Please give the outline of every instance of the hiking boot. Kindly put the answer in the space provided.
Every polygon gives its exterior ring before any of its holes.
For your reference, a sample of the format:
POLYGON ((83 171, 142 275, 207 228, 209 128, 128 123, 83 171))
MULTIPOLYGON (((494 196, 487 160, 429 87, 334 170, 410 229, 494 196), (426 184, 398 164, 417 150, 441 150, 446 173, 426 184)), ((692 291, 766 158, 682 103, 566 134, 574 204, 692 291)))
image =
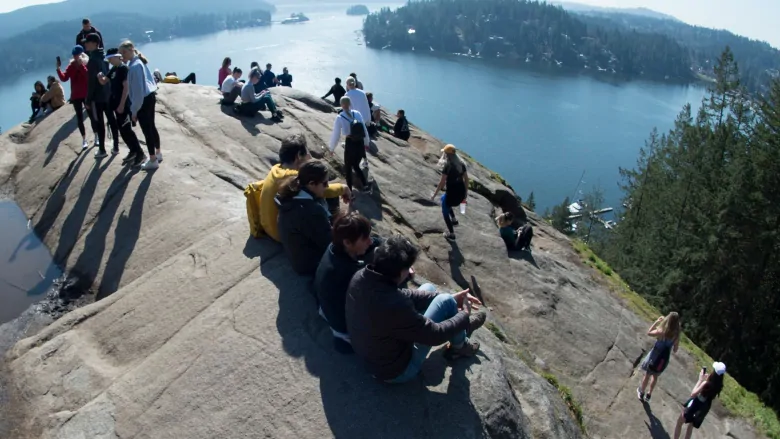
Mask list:
POLYGON ((134 152, 130 152, 123 158, 122 163, 124 165, 125 165, 131 162, 135 159, 136 154, 134 152))
POLYGON ((149 171, 158 169, 159 167, 158 161, 149 159, 141 165, 141 169, 145 171, 149 171))
POLYGON ((469 316, 469 328, 467 334, 471 334, 477 329, 483 326, 486 321, 487 314, 483 310, 478 312, 472 313, 469 316))
POLYGON ((650 393, 646 393, 644 396, 644 401, 645 403, 649 403, 651 398, 651 394, 650 393))
POLYGON ((109 155, 103 150, 97 150, 96 152, 95 150, 94 158, 97 159, 101 159, 106 157, 109 155))
POLYGON ((455 241, 456 239, 456 237, 454 233, 446 232, 443 233, 444 238, 450 241, 455 241))
POLYGON ((134 157, 134 160, 132 164, 133 167, 140 167, 147 159, 147 157, 142 153, 134 157))
POLYGON ((460 358, 467 358, 475 356, 479 350, 480 344, 475 341, 467 340, 461 347, 456 347, 450 344, 446 351, 444 355, 448 360, 454 360, 460 358))
POLYGON ((163 159, 162 153, 160 149, 157 149, 155 155, 158 163, 160 163, 164 160, 163 159))
POLYGON ((644 401, 644 395, 642 391, 638 388, 636 389, 637 395, 637 399, 638 397, 639 401, 644 401))

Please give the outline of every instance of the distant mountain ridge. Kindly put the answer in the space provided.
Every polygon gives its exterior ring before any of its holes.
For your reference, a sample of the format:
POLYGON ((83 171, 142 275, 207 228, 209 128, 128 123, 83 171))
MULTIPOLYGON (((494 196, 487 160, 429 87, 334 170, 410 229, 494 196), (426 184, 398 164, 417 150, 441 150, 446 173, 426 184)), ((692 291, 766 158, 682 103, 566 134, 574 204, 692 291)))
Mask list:
POLYGON ((549 3, 551 4, 565 8, 564 9, 575 13, 590 12, 613 13, 617 13, 664 20, 669 20, 678 22, 682 22, 681 20, 671 15, 666 14, 643 7, 633 8, 603 7, 572 2, 558 2, 554 1, 549 3))
MULTIPOLYGON (((149 0, 117 1, 87 0, 67 0, 62 2, 30 6, 6 13, 0 14, 0 39, 5 39, 51 22, 89 17, 103 13, 134 13, 154 16, 159 19, 185 15, 218 13, 223 16, 226 12, 223 4, 212 0, 169 0, 165 1, 149 0)), ((271 12, 275 12, 275 6, 263 0, 248 0, 235 3, 229 12, 236 12, 263 9, 271 12)), ((95 26, 101 29, 100 23, 96 22, 95 26)), ((74 29, 74 38, 76 33, 79 29, 74 29)))

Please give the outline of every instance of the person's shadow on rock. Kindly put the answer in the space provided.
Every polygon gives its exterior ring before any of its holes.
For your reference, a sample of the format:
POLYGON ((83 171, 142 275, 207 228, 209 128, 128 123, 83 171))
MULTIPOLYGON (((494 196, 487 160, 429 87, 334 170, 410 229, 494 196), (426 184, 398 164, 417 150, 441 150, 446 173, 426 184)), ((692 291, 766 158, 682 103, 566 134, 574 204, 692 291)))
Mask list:
POLYGON ((259 112, 255 115, 250 117, 236 112, 233 106, 220 105, 220 108, 223 114, 227 115, 240 121, 241 125, 253 136, 258 136, 262 131, 257 127, 258 123, 264 125, 268 126, 277 124, 273 120, 267 119, 259 112))
POLYGON ((61 143, 67 139, 75 130, 77 125, 76 122, 76 116, 70 119, 70 120, 62 124, 52 137, 45 150, 46 154, 46 157, 44 161, 43 167, 45 167, 50 163, 57 151, 61 143))
POLYGON ((447 241, 451 247, 449 254, 449 263, 451 271, 451 276, 458 286, 465 289, 470 287, 468 280, 466 279, 461 270, 461 266, 465 263, 465 259, 456 241, 447 241))
POLYGON ((424 365, 420 376, 405 384, 393 385, 381 382, 370 375, 355 355, 344 355, 334 351, 331 331, 324 320, 318 314, 316 301, 312 292, 310 279, 295 274, 286 258, 282 255, 261 263, 261 274, 275 284, 279 291, 277 325, 284 351, 288 356, 304 358, 308 372, 319 378, 323 409, 333 436, 337 438, 443 438, 484 437, 479 416, 470 399, 470 388, 466 370, 478 360, 454 362, 446 388, 431 390, 425 384, 442 387, 447 365, 441 357, 440 349, 433 351, 424 365))
POLYGON ((645 426, 646 425, 650 434, 653 439, 671 439, 668 433, 661 422, 653 413, 651 408, 649 404, 645 402, 641 403, 648 417, 649 422, 645 422, 645 426))
POLYGON ((537 263, 531 251, 529 250, 512 250, 508 252, 509 257, 513 259, 527 261, 537 269, 540 268, 537 263))

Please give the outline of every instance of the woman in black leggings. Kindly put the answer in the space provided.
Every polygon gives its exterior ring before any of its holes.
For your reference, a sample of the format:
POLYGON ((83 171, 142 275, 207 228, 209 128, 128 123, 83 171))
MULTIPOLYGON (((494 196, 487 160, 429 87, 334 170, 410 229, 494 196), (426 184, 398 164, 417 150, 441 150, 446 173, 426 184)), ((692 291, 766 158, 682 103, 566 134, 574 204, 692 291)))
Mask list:
MULTIPOLYGON (((70 101, 74 109, 77 120, 79 130, 82 137, 82 148, 86 149, 89 145, 86 139, 86 132, 84 122, 85 98, 86 98, 88 83, 88 74, 84 56, 84 50, 82 46, 78 45, 73 48, 72 53, 73 58, 71 59, 64 72, 61 69, 61 63, 58 57, 57 64, 57 73, 61 81, 65 82, 70 81, 71 90, 70 101)), ((88 110, 87 111, 88 117, 91 117, 88 110)), ((95 138, 97 141, 97 134, 95 138)))
POLYGON ((129 95, 133 120, 138 122, 144 135, 149 155, 148 160, 140 167, 147 171, 157 169, 163 159, 160 147, 160 138, 155 122, 156 91, 157 87, 152 74, 141 56, 135 49, 132 41, 125 41, 120 45, 119 50, 123 58, 128 64, 128 79, 129 95))

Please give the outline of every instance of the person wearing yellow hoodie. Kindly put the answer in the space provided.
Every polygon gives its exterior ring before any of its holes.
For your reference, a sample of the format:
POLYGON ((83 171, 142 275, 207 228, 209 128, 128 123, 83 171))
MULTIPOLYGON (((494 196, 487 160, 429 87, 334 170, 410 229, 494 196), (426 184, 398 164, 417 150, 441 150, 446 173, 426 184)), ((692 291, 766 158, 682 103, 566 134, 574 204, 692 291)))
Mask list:
MULTIPOLYGON (((275 200, 279 187, 287 178, 297 176, 299 167, 311 159, 307 145, 306 138, 301 134, 293 134, 282 141, 279 153, 279 164, 273 166, 264 180, 262 186, 259 207, 261 231, 280 243, 280 237, 278 229, 278 207, 275 200)), ((350 202, 352 194, 348 187, 342 184, 333 183, 326 189, 324 198, 341 198, 346 203, 350 202)))

